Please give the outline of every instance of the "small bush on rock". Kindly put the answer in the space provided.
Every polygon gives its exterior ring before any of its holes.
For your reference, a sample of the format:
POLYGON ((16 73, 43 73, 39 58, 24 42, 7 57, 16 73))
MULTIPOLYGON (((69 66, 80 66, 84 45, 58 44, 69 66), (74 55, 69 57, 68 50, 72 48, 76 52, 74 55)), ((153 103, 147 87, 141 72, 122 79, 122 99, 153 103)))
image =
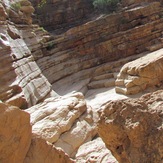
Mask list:
POLYGON ((95 8, 96 9, 97 9, 104 12, 109 12, 110 13, 116 10, 117 6, 117 4, 121 1, 119 0, 94 0, 93 3, 93 4, 95 8))
POLYGON ((20 11, 18 10, 22 7, 21 6, 20 2, 16 2, 11 4, 11 8, 16 11, 20 11))

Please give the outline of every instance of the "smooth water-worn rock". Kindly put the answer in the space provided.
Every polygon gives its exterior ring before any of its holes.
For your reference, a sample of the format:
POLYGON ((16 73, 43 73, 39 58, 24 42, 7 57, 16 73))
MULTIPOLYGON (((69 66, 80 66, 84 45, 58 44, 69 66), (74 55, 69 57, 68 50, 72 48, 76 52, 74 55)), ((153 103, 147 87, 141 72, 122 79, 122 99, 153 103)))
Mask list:
POLYGON ((32 132, 39 135, 44 139, 51 143, 55 144, 55 146, 60 147, 66 152, 69 156, 74 157, 78 148, 85 142, 86 142, 92 139, 96 134, 97 133, 95 128, 96 126, 95 121, 97 121, 97 118, 95 114, 90 107, 87 106, 84 97, 81 93, 73 93, 73 94, 65 96, 58 98, 50 98, 45 100, 44 102, 34 106, 26 110, 31 116, 32 132))
POLYGON ((102 106, 102 111, 98 125, 98 133, 105 143, 107 148, 111 150, 112 153, 118 161, 120 163, 145 163, 150 162, 155 163, 162 162, 163 152, 162 154, 163 148, 163 128, 162 124, 163 118, 163 90, 161 90, 156 92, 147 94, 138 99, 129 99, 109 102, 102 106))

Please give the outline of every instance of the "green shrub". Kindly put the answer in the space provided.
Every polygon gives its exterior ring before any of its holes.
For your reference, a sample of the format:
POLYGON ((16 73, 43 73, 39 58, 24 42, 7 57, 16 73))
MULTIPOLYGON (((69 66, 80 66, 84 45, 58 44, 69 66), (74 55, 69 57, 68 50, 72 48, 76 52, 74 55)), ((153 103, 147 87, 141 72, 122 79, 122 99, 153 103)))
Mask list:
POLYGON ((39 2, 37 6, 38 8, 42 8, 47 2, 47 0, 41 0, 41 2, 39 2))
POLYGON ((21 7, 21 6, 20 2, 16 2, 11 4, 11 8, 15 10, 15 11, 19 11, 21 7))
POLYGON ((110 13, 116 10, 117 6, 117 4, 121 1, 119 0, 94 0, 93 3, 94 7, 99 10, 105 12, 109 12, 110 13))

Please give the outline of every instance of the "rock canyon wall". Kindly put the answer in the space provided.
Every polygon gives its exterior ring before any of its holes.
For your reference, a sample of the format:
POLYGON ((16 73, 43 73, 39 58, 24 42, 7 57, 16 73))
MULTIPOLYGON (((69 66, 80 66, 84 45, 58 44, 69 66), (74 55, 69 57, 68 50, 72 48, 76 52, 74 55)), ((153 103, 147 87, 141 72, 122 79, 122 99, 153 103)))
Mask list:
MULTIPOLYGON (((102 14, 94 10, 92 1, 80 0, 74 2, 70 0, 59 1, 57 0, 38 1, 18 0, 9 1, 7 0, 0 0, 0 102, 0 137, 3 141, 0 145, 0 162, 50 163, 54 162, 61 163, 75 162, 80 163, 95 162, 104 163, 108 162, 113 163, 135 162, 136 163, 156 162, 157 163, 162 161, 162 100, 162 90, 154 93, 147 94, 140 98, 115 101, 115 98, 105 94, 106 103, 99 98, 95 102, 102 104, 102 107, 90 105, 89 100, 85 98, 86 93, 90 93, 92 98, 100 97, 97 93, 99 89, 108 90, 114 87, 114 94, 121 93, 125 95, 150 92, 158 89, 162 89, 163 75, 163 10, 162 1, 147 0, 143 2, 139 0, 132 1, 122 0, 118 7, 117 11, 111 14, 102 14), (50 30, 49 33, 39 24, 50 30), (157 144, 153 139, 158 138, 157 144), (32 23, 32 17, 33 15, 34 23, 32 23), (20 109, 26 109, 22 112, 20 109), (95 94, 90 91, 94 90, 95 94)), ((121 98, 128 98, 128 96, 121 96, 121 98)))

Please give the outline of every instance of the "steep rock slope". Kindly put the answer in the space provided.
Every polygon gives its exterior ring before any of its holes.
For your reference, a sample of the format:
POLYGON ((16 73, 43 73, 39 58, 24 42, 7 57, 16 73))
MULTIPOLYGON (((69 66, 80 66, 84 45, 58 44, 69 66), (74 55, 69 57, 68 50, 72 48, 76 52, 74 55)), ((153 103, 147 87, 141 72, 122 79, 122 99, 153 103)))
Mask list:
POLYGON ((98 126, 98 132, 105 143, 108 149, 112 150, 112 153, 120 163, 132 163, 130 162, 138 163, 142 163, 151 162, 155 163, 162 162, 163 155, 162 150, 163 152, 163 129, 162 125, 163 115, 163 91, 161 90, 150 94, 147 94, 138 99, 133 99, 121 100, 113 102, 109 102, 102 106, 103 111, 102 112, 98 126))
POLYGON ((21 108, 27 108, 27 107, 35 104, 47 96, 52 96, 58 95, 53 92, 50 84, 46 78, 42 74, 40 69, 35 62, 28 45, 26 43, 23 38, 23 35, 28 35, 22 29, 26 29, 34 38, 35 34, 32 33, 34 26, 32 25, 30 26, 26 23, 31 23, 31 15, 34 10, 32 6, 28 2, 26 6, 26 4, 22 4, 18 14, 14 7, 14 3, 19 3, 17 2, 13 2, 13 5, 6 1, 1 1, 0 3, 1 19, 0 24, 1 22, 0 33, 0 54, 1 52, 0 60, 1 64, 0 65, 1 68, 0 75, 1 80, 0 81, 1 88, 0 89, 0 99, 9 103, 20 107, 21 108), (27 8, 27 11, 24 11, 24 8, 27 8), (33 10, 28 11, 31 7, 33 10))

